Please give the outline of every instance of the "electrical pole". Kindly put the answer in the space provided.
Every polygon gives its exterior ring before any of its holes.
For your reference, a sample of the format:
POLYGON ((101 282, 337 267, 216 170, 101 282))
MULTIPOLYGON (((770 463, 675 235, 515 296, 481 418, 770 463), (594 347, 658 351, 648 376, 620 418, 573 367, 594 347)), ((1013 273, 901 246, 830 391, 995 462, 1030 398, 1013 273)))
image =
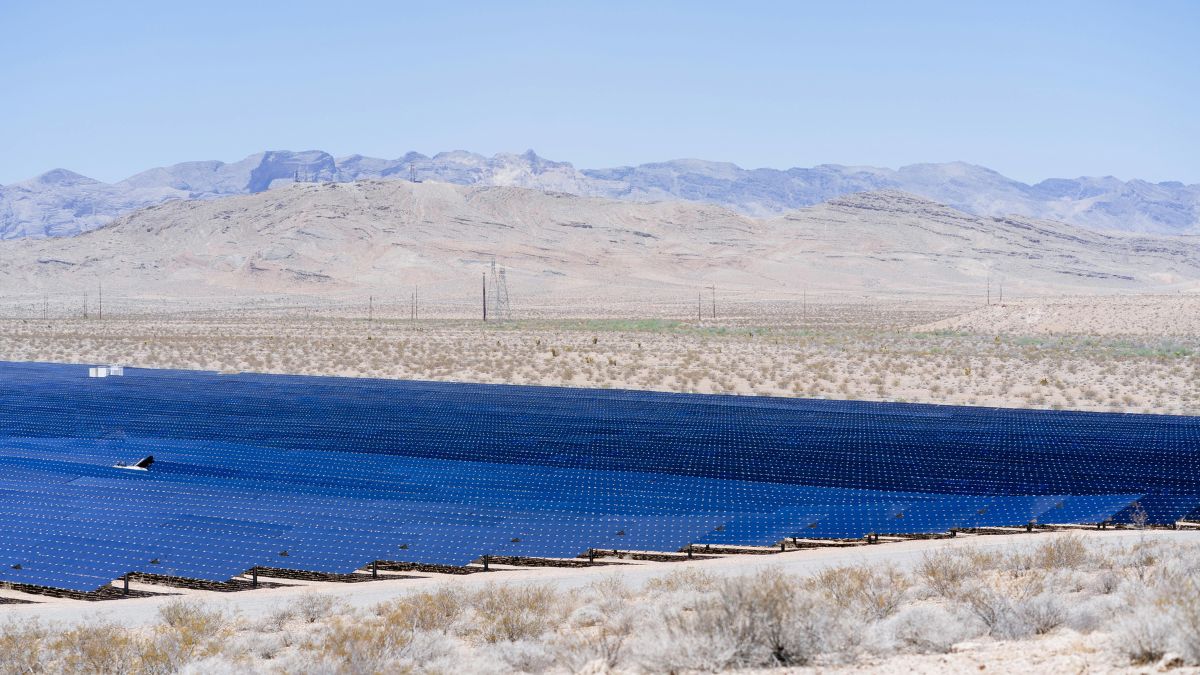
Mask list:
POLYGON ((487 322, 487 291, 486 272, 482 276, 482 313, 483 321, 487 322))
POLYGON ((989 275, 987 282, 987 299, 986 303, 989 307, 990 305, 990 277, 989 275))
POLYGON ((369 306, 368 319, 369 323, 373 321, 373 295, 369 295, 369 306))
POLYGON ((698 291, 697 298, 697 321, 702 323, 702 291, 698 291))
POLYGON ((717 315, 716 314, 716 304, 715 300, 716 300, 715 292, 716 288, 714 283, 711 287, 712 295, 712 317, 715 321, 717 315))
POLYGON ((1002 279, 999 283, 999 297, 998 304, 1003 305, 1003 283, 1002 279))
POLYGON ((98 282, 99 286, 98 305, 98 319, 102 321, 103 315, 103 298, 102 281, 98 282))

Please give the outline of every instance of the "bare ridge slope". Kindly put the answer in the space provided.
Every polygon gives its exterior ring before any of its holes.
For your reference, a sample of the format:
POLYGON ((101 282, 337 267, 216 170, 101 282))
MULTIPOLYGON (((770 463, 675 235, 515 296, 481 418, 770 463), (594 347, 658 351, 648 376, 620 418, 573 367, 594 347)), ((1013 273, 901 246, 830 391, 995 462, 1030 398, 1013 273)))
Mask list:
POLYGON ((907 293, 982 294, 989 280, 1016 293, 1171 291, 1196 288, 1200 275, 1200 242, 1195 237, 1103 234, 1051 221, 975 216, 896 190, 857 194, 771 218, 756 219, 715 206, 684 202, 636 203, 509 187, 470 187, 438 182, 360 181, 351 183, 297 184, 255 194, 208 200, 173 201, 135 211, 102 228, 75 237, 0 241, 0 291, 8 295, 83 290, 106 281, 128 295, 210 296, 214 295, 403 293, 411 283, 458 293, 474 287, 494 256, 509 270, 511 282, 526 296, 596 294, 695 297, 696 289, 709 284, 762 297, 792 297, 806 291, 881 294, 907 293))
POLYGON ((1123 181, 1113 177, 1053 178, 1032 185, 1013 180, 984 167, 959 162, 908 165, 897 169, 826 164, 809 168, 745 169, 731 163, 687 159, 602 169, 578 168, 569 163, 545 159, 531 150, 521 154, 501 153, 489 157, 465 151, 442 152, 430 157, 413 151, 393 160, 360 156, 335 157, 320 150, 299 151, 275 150, 257 153, 236 162, 194 161, 147 170, 115 183, 104 183, 59 169, 0 188, 0 239, 70 235, 96 228, 132 210, 170 200, 207 199, 258 192, 298 183, 417 179, 475 186, 510 186, 632 201, 679 200, 719 205, 750 216, 768 217, 853 193, 887 189, 902 190, 981 216, 1019 215, 1058 220, 1093 229, 1179 234, 1200 232, 1200 184, 1188 185, 1177 182, 1123 181))

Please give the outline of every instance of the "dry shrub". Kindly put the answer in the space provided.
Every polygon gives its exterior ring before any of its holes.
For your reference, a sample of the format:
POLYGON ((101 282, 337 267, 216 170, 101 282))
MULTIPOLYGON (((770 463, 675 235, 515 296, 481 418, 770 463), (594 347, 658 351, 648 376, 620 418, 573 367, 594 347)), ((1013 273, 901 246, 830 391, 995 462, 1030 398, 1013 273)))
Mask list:
POLYGON ((907 575, 892 567, 859 565, 835 567, 825 570, 815 577, 809 584, 810 589, 826 598, 835 606, 843 610, 856 613, 866 618, 878 620, 888 617, 899 607, 912 583, 907 575))
POLYGON ((117 625, 105 623, 88 623, 74 626, 58 634, 49 642, 49 648, 55 657, 54 672, 88 674, 96 673, 124 673, 143 670, 143 655, 146 645, 127 630, 117 625))
POLYGON ((1135 606, 1134 611, 1118 621, 1114 632, 1117 638, 1118 648, 1135 663, 1147 663, 1156 661, 1168 652, 1177 653, 1185 663, 1195 665, 1200 663, 1200 584, 1196 580, 1196 568, 1200 561, 1194 549, 1164 552, 1160 564, 1151 581, 1128 590, 1130 600, 1135 606))
POLYGON ((1065 623, 1067 619, 1067 608, 1062 598, 1046 581, 1041 572, 1023 575, 993 575, 962 587, 953 599, 965 607, 987 627, 989 634, 1000 639, 1017 639, 1046 633, 1065 623))
POLYGON ((465 609, 465 601, 464 594, 447 587, 433 591, 414 594, 377 606, 374 611, 380 619, 390 625, 421 631, 448 632, 461 617, 465 609))
POLYGON ((294 615, 300 618, 307 623, 314 623, 333 614, 339 603, 333 596, 314 592, 303 594, 291 604, 290 609, 294 615))
POLYGON ((339 673, 412 672, 421 669, 421 664, 435 661, 454 650, 446 634, 463 612, 463 595, 447 588, 432 592, 416 594, 378 605, 371 615, 363 616, 348 613, 333 615, 315 640, 306 643, 303 648, 312 654, 316 661, 339 673))
POLYGON ((569 611, 569 606, 554 588, 544 585, 523 586, 490 585, 471 595, 468 601, 473 611, 469 634, 483 642, 517 641, 537 638, 553 628, 565 617, 564 610, 569 611))
POLYGON ((1156 662, 1169 650, 1175 626, 1163 608, 1152 603, 1138 606, 1133 613, 1118 620, 1114 628, 1115 643, 1118 650, 1134 664, 1147 664, 1156 662))
POLYGON ((555 661, 574 673, 598 667, 604 670, 612 670, 622 664, 628 651, 628 643, 640 618, 636 592, 614 573, 588 585, 579 598, 581 603, 571 614, 567 623, 570 629, 558 637, 555 644, 555 661))
POLYGON ((920 653, 944 653, 949 651, 954 644, 975 636, 979 631, 976 623, 945 606, 937 604, 917 604, 905 606, 877 625, 874 634, 875 650, 886 655, 898 651, 920 653))
POLYGON ((44 672, 44 643, 51 631, 35 621, 20 625, 10 621, 0 626, 0 675, 21 675, 44 672))
POLYGON ((1089 559, 1088 548, 1082 537, 1076 533, 1053 537, 1042 543, 1034 549, 1029 558, 1030 567, 1050 571, 1069 569, 1077 569, 1085 565, 1089 559))
POLYGON ((683 591, 707 592, 715 589, 720 579, 709 572, 696 567, 686 567, 673 571, 663 576, 652 578, 645 583, 644 590, 651 593, 669 593, 683 591))
POLYGON ((715 591, 699 596, 691 607, 662 606, 658 623, 662 631, 651 644, 643 648, 643 664, 650 670, 677 671, 806 665, 825 648, 838 648, 839 642, 831 634, 842 627, 836 626, 837 612, 823 603, 821 598, 807 590, 797 579, 772 569, 750 576, 729 578, 720 583, 715 591))
POLYGON ((335 666, 339 673, 378 673, 394 668, 401 673, 396 662, 404 658, 413 642, 413 631, 409 628, 392 626, 381 620, 362 620, 356 617, 338 617, 332 619, 319 639, 307 647, 321 661, 335 666))
POLYGON ((976 574, 976 569, 971 564, 969 558, 954 551, 940 551, 935 553, 926 553, 921 562, 915 569, 916 576, 924 585, 927 590, 938 596, 949 599, 956 597, 962 584, 976 574))
POLYGON ((200 604, 175 599, 163 606, 159 612, 162 623, 157 626, 142 655, 142 668, 149 672, 172 672, 192 661, 216 655, 221 652, 224 642, 233 632, 230 619, 222 612, 209 609, 200 604))

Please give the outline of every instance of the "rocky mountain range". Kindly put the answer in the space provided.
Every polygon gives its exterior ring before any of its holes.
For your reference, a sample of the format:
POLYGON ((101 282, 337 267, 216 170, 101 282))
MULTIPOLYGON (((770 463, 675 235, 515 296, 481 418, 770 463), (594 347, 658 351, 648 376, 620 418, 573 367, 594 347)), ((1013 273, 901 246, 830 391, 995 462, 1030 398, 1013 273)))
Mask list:
POLYGON ((114 183, 105 183, 59 168, 28 180, 0 187, 0 239, 71 235, 97 228, 134 209, 171 200, 197 200, 258 193, 293 183, 341 183, 367 179, 433 181, 472 186, 507 186, 639 202, 678 200, 719 205, 745 215, 766 217, 863 191, 900 190, 980 216, 1016 216, 1060 221, 1091 229, 1164 234, 1200 233, 1200 184, 1098 178, 1050 179, 1031 185, 1009 179, 990 169, 965 163, 919 164, 893 169, 831 165, 786 169, 744 169, 730 163, 684 160, 605 169, 579 169, 568 163, 548 160, 532 152, 486 156, 460 151, 439 153, 431 157, 414 152, 393 160, 354 155, 336 158, 322 151, 271 151, 258 153, 237 162, 199 161, 152 169, 114 183))
POLYGON ((762 299, 799 299, 802 293, 860 295, 970 295, 982 298, 988 284, 1019 294, 1197 291, 1200 286, 1200 237, 1097 232, 1062 223, 1027 218, 977 216, 897 190, 858 193, 776 216, 752 217, 717 206, 680 201, 643 203, 519 188, 408 181, 364 180, 287 185, 249 195, 199 200, 176 200, 140 209, 96 230, 65 238, 27 238, 0 242, 0 297, 57 295, 104 291, 114 297, 249 299, 284 295, 338 297, 402 297, 417 284, 431 297, 468 306, 477 300, 479 279, 495 258, 507 269, 510 288, 526 305, 570 296, 594 303, 625 299, 694 303, 698 291, 717 284, 722 292, 762 299))

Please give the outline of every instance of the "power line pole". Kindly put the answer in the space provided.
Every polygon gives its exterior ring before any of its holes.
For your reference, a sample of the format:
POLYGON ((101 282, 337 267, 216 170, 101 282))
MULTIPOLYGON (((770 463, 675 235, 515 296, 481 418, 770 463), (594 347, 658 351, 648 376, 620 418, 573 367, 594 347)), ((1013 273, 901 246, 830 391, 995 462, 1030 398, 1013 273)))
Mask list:
POLYGON ((99 286, 98 303, 98 319, 101 320, 103 319, 103 298, 102 281, 98 282, 99 286))
POLYGON ((697 296, 697 318, 698 322, 702 322, 702 291, 698 291, 697 296))
POLYGON ((368 319, 369 323, 373 322, 373 295, 369 295, 369 306, 368 319))
POLYGON ((712 317, 715 321, 717 315, 716 314, 716 297, 715 293, 716 289, 715 284, 711 285, 712 297, 712 317))
POLYGON ((486 271, 482 276, 482 313, 483 321, 487 322, 487 290, 486 271))

